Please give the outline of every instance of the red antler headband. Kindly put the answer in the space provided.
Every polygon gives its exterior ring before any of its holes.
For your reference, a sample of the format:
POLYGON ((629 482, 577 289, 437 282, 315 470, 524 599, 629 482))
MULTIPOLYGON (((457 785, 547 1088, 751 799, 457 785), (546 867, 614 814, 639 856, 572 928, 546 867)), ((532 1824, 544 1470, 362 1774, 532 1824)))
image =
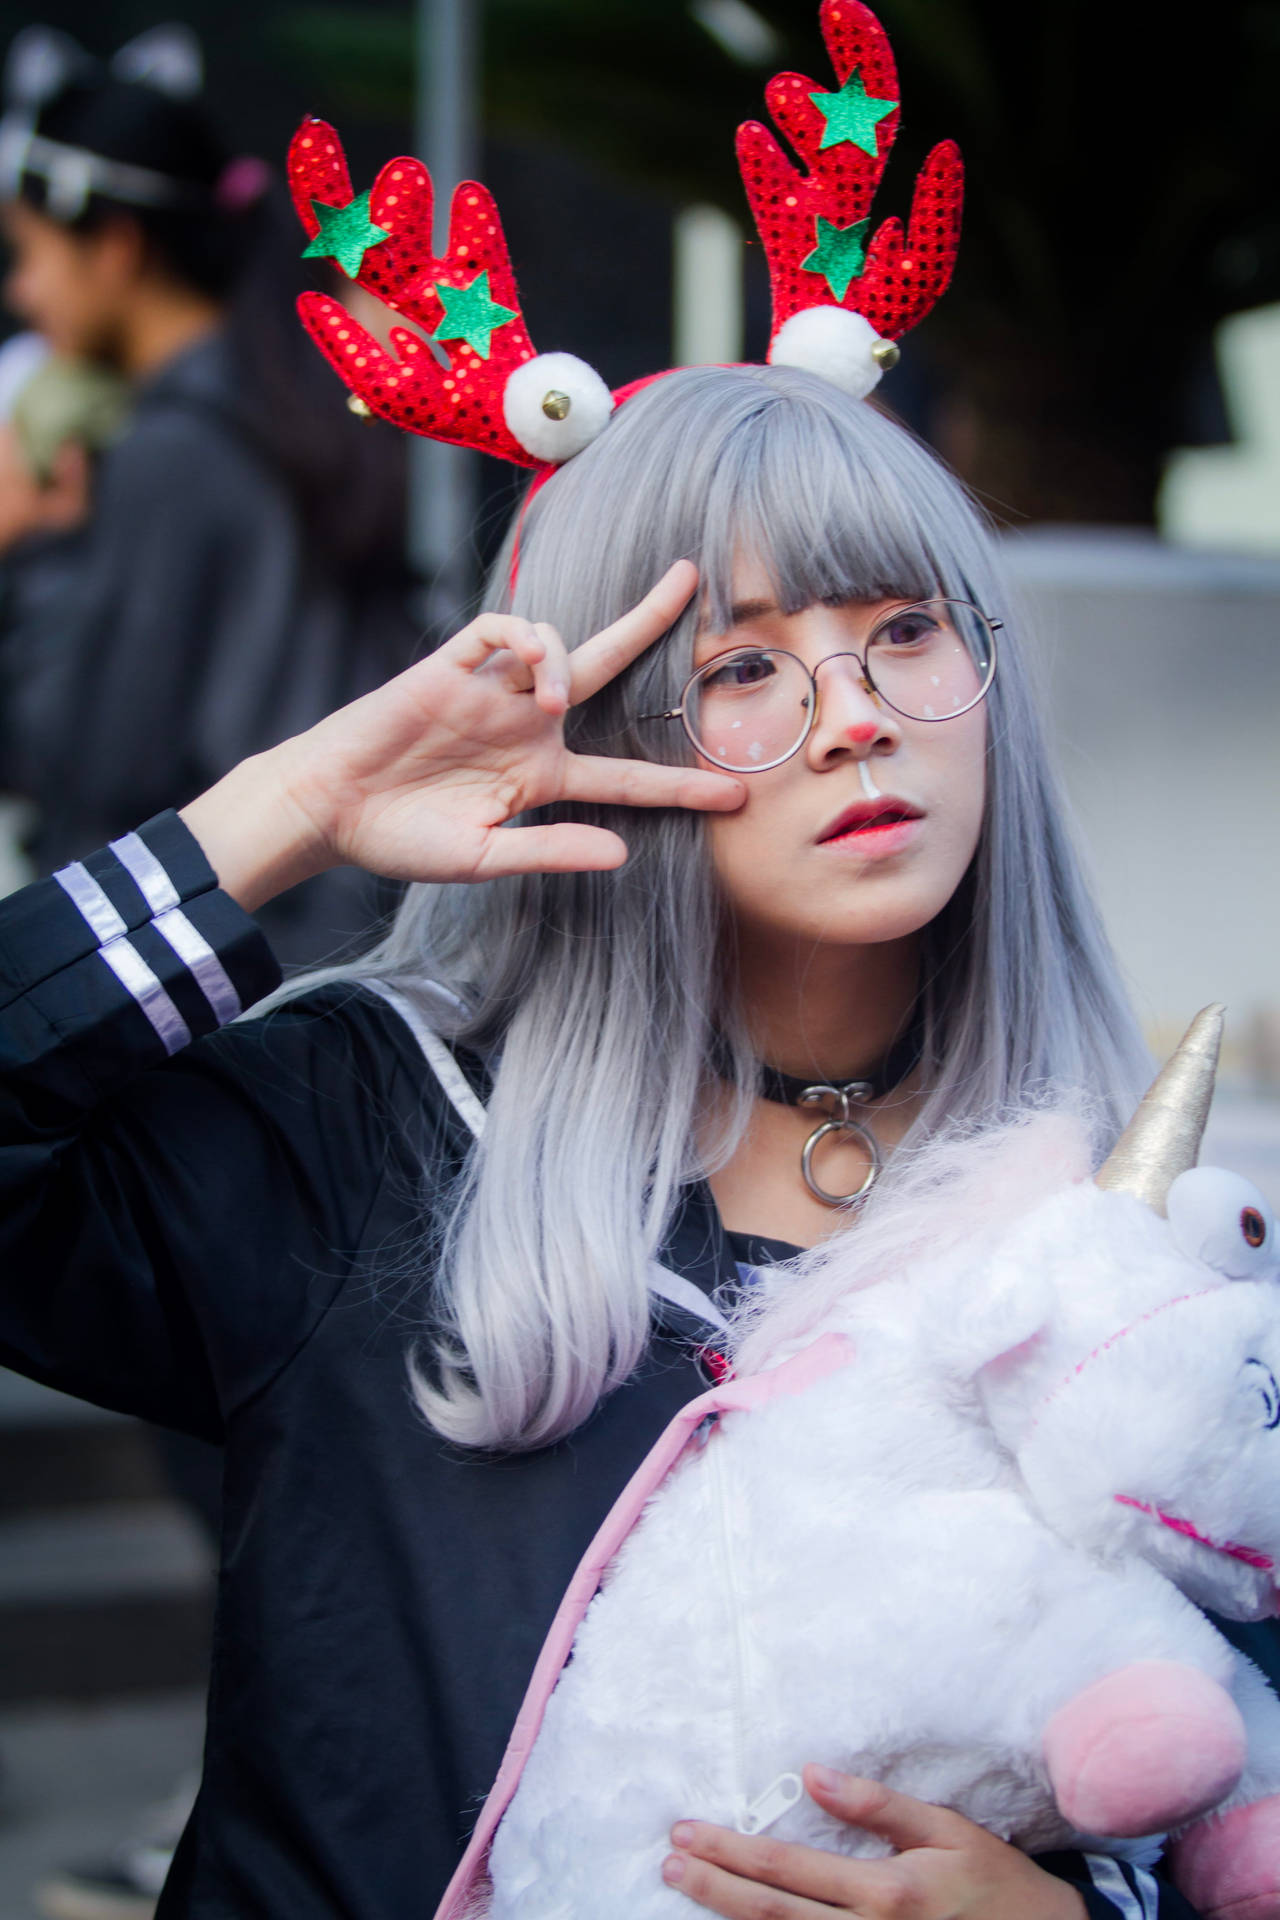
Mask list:
MULTIPOLYGON (((389 161, 369 192, 355 198, 338 136, 326 122, 305 120, 289 148, 289 175, 295 206, 311 239, 306 255, 333 258, 350 277, 413 324, 392 329, 393 358, 332 298, 306 293, 298 304, 304 325, 338 373, 369 410, 411 431, 534 467, 555 467, 598 437, 618 399, 593 369, 569 353, 534 355, 496 208, 485 187, 466 181, 453 193, 446 253, 433 254, 433 186, 425 166, 410 157, 389 161), (449 364, 443 367, 427 340, 443 348, 449 364)), ((869 211, 899 126, 896 71, 887 35, 862 0, 823 0, 820 25, 839 84, 834 91, 790 72, 776 76, 765 91, 770 113, 809 171, 794 165, 765 126, 751 121, 739 129, 737 151, 746 191, 770 267, 774 311, 768 361, 807 368, 863 398, 898 357, 895 339, 925 316, 949 284, 958 242, 964 177, 960 154, 951 140, 934 147, 917 179, 906 237, 897 218, 886 219, 871 236, 869 211)))

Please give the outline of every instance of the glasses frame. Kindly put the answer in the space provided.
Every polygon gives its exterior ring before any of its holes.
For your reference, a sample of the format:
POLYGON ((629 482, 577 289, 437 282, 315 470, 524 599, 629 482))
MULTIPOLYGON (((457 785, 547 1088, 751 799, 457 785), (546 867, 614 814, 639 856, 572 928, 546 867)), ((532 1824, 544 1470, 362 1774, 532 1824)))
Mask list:
MULTIPOLYGON (((788 649, 769 646, 737 646, 713 657, 691 673, 683 686, 679 706, 664 712, 636 716, 640 722, 680 720, 691 746, 700 757, 727 772, 742 774, 765 772, 785 763, 803 748, 817 722, 820 696, 815 670, 788 649), (810 682, 807 724, 794 745, 777 758, 747 768, 732 766, 710 753, 694 734, 686 709, 690 694, 696 684, 736 655, 771 653, 795 660, 810 682)), ((962 716, 985 699, 994 681, 997 667, 996 632, 1003 630, 1004 621, 992 618, 971 602, 939 597, 898 606, 878 620, 863 643, 862 653, 850 648, 824 657, 819 668, 832 660, 851 658, 858 663, 867 692, 900 717, 918 724, 935 725, 962 716), (933 717, 910 714, 898 707, 874 681, 865 657, 881 632, 905 614, 942 605, 960 607, 977 616, 988 631, 991 643, 989 667, 982 687, 965 706, 933 717)))

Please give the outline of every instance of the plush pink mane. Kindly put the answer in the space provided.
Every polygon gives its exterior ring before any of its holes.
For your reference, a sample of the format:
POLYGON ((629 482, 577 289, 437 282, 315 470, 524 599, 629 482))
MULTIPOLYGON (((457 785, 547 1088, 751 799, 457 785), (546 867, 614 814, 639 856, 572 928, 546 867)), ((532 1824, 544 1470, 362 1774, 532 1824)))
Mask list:
POLYGON ((766 1367, 793 1342, 823 1330, 848 1294, 905 1273, 926 1258, 932 1267, 940 1257, 971 1255, 983 1241, 995 1238, 1002 1227, 1064 1187, 1089 1177, 1095 1156, 1082 1102, 1062 1100, 1056 1105, 1024 1110, 981 1128, 940 1135, 918 1148, 898 1151, 872 1200, 849 1227, 839 1230, 795 1267, 761 1283, 738 1318, 733 1355, 738 1372, 749 1374, 766 1367))

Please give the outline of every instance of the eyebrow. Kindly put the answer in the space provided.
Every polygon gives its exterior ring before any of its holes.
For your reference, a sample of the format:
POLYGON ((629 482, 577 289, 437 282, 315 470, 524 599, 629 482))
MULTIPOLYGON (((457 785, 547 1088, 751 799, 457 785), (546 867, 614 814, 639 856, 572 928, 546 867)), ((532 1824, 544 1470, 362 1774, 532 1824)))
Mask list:
POLYGON ((775 602, 765 597, 737 601, 731 605, 726 628, 713 630, 701 625, 695 638, 695 645, 700 646, 704 643, 721 642, 733 629, 761 618, 778 615, 781 610, 775 602))
POLYGON ((757 598, 734 603, 730 609, 730 627, 748 624, 754 620, 771 615, 776 615, 780 610, 775 602, 766 598, 757 598))

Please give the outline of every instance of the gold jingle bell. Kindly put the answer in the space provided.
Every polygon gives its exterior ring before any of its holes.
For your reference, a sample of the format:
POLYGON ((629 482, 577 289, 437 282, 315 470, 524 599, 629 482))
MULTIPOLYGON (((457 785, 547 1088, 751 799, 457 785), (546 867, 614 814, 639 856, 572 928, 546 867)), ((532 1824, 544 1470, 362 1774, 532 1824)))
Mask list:
POLYGON ((882 371, 888 371, 897 365, 901 358, 901 349, 895 341, 881 338, 871 348, 871 355, 882 371))
POLYGON ((541 409, 548 418, 557 421, 562 421, 569 415, 572 403, 569 395, 561 391, 553 389, 546 393, 541 403, 541 409))
POLYGON ((348 410, 354 415, 363 419, 372 419, 376 417, 372 410, 361 396, 355 393, 350 393, 347 398, 346 403, 348 410))

